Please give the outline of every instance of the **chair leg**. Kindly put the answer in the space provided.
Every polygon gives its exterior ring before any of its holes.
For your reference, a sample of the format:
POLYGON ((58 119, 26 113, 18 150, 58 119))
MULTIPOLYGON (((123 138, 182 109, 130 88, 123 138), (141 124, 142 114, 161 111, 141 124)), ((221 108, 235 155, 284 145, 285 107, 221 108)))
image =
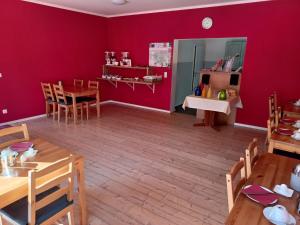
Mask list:
POLYGON ((52 106, 53 106, 53 120, 55 120, 56 116, 56 104, 54 102, 52 106))
POLYGON ((67 106, 65 109, 65 123, 68 124, 68 117, 69 109, 67 106))
POLYGON ((72 206, 71 208, 67 215, 68 217, 68 224, 71 225, 75 225, 74 212, 74 210, 72 206))
POLYGON ((1 216, 0 217, 0 225, 6 225, 7 224, 1 216))
POLYGON ((58 122, 60 122, 61 112, 61 108, 59 104, 58 106, 58 122))
POLYGON ((86 110, 87 120, 89 120, 89 103, 86 103, 86 110))
POLYGON ((45 102, 46 106, 46 114, 48 118, 50 114, 49 115, 50 107, 50 106, 48 102, 47 101, 45 102))

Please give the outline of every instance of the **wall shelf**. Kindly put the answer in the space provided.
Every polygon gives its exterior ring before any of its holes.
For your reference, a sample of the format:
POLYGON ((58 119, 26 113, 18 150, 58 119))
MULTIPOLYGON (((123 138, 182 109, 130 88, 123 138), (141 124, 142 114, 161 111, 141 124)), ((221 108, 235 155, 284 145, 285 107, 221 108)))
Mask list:
POLYGON ((119 80, 111 79, 97 78, 97 79, 106 81, 112 85, 116 88, 118 87, 118 83, 124 83, 128 85, 133 91, 135 90, 135 86, 136 84, 145 85, 151 90, 154 95, 155 92, 155 88, 156 84, 157 84, 161 83, 161 79, 160 81, 147 82, 141 79, 137 80, 133 79, 123 80, 125 79, 119 80))
POLYGON ((152 68, 147 66, 143 67, 144 66, 125 66, 109 65, 103 65, 103 74, 107 74, 108 73, 108 69, 111 68, 127 69, 140 70, 146 70, 146 75, 150 75, 149 74, 152 68))

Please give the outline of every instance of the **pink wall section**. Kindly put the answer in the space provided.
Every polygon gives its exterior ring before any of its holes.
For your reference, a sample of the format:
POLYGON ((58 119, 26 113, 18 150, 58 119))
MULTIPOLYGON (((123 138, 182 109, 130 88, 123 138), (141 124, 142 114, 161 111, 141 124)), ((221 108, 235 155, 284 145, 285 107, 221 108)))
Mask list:
MULTIPOLYGON (((133 62, 137 64, 148 64, 148 43, 153 42, 172 42, 176 39, 229 37, 247 37, 248 39, 241 90, 241 95, 245 109, 239 110, 237 117, 237 122, 261 126, 266 126, 267 112, 267 97, 274 90, 278 91, 279 97, 282 102, 300 97, 299 92, 300 77, 298 70, 300 47, 300 24, 299 20, 300 0, 281 0, 275 1, 221 7, 169 12, 112 18, 108 20, 108 43, 109 49, 116 51, 126 50, 132 53, 133 62), (205 16, 213 17, 214 25, 210 30, 201 29, 201 21, 205 16)), ((158 89, 154 96, 146 87, 140 87, 134 93, 125 86, 115 90, 111 87, 106 87, 110 96, 115 100, 164 109, 169 109, 170 102, 171 74, 158 89)))
MULTIPOLYGON (((0 11, 0 71, 4 77, 0 79, 0 108, 8 108, 10 114, 4 115, 0 114, 0 123, 41 114, 45 112, 43 99, 39 81, 55 82, 59 80, 70 81, 75 77, 86 79, 94 79, 100 72, 105 50, 113 50, 118 52, 126 50, 130 52, 134 64, 143 65, 148 64, 148 47, 150 42, 172 42, 176 39, 200 38, 235 37, 248 37, 241 91, 244 109, 238 111, 237 122, 254 125, 264 126, 267 118, 267 97, 274 90, 278 91, 280 101, 285 102, 291 99, 299 98, 298 87, 300 80, 298 69, 300 48, 300 24, 299 20, 300 0, 280 0, 231 6, 179 11, 112 18, 107 19, 38 5, 17 0, 1 0, 0 11), (212 17, 214 21, 212 29, 204 31, 201 27, 201 20, 207 16, 212 17)), ((134 92, 122 83, 117 89, 102 81, 102 100, 111 99, 151 107, 169 110, 170 102, 172 72, 171 68, 155 70, 159 75, 167 70, 169 76, 158 86, 154 95, 146 86, 137 86, 134 92)))
POLYGON ((100 74, 103 56, 104 48, 106 44, 106 19, 99 17, 63 10, 38 5, 17 0, 1 0, 0 7, 0 72, 4 75, 0 80, 0 109, 7 108, 9 113, 5 115, 0 114, 0 123, 3 122, 39 115, 45 113, 45 108, 40 85, 40 81, 51 82, 55 82, 59 80, 70 81, 75 77, 86 79, 93 79, 100 74))

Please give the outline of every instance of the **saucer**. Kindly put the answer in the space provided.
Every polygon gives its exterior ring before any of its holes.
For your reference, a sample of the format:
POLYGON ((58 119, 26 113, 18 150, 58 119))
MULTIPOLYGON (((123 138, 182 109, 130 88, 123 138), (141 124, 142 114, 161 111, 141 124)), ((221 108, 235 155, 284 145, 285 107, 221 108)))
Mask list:
POLYGON ((289 215, 289 221, 290 222, 286 223, 275 221, 270 218, 269 217, 270 211, 272 207, 266 207, 265 209, 264 207, 263 213, 266 219, 272 223, 276 225, 285 225, 287 224, 292 225, 296 225, 296 221, 294 217, 290 214, 289 215))
POLYGON ((291 135, 292 138, 296 140, 300 141, 300 137, 298 138, 297 139, 294 133, 293 135, 291 135))
POLYGON ((282 192, 282 190, 280 188, 281 185, 275 185, 274 190, 273 188, 274 192, 275 192, 279 194, 289 198, 292 197, 294 190, 293 190, 289 188, 288 187, 286 192, 282 192))

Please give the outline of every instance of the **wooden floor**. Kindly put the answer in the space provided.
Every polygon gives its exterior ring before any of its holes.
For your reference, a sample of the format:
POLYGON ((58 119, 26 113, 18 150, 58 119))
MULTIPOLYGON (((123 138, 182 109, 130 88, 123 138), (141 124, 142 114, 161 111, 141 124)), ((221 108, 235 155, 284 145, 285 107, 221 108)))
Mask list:
POLYGON ((86 159, 86 169, 87 203, 89 211, 89 224, 94 225, 139 225, 219 225, 224 224, 225 217, 228 214, 225 179, 226 170, 244 153, 245 148, 253 137, 258 137, 262 144, 265 137, 265 132, 244 128, 222 127, 220 133, 210 128, 193 127, 194 117, 190 115, 161 113, 114 105, 102 105, 101 110, 101 119, 97 119, 94 113, 91 119, 76 125, 71 123, 67 125, 63 122, 59 125, 55 120, 44 118, 28 122, 31 137, 40 137, 84 155, 86 159))

